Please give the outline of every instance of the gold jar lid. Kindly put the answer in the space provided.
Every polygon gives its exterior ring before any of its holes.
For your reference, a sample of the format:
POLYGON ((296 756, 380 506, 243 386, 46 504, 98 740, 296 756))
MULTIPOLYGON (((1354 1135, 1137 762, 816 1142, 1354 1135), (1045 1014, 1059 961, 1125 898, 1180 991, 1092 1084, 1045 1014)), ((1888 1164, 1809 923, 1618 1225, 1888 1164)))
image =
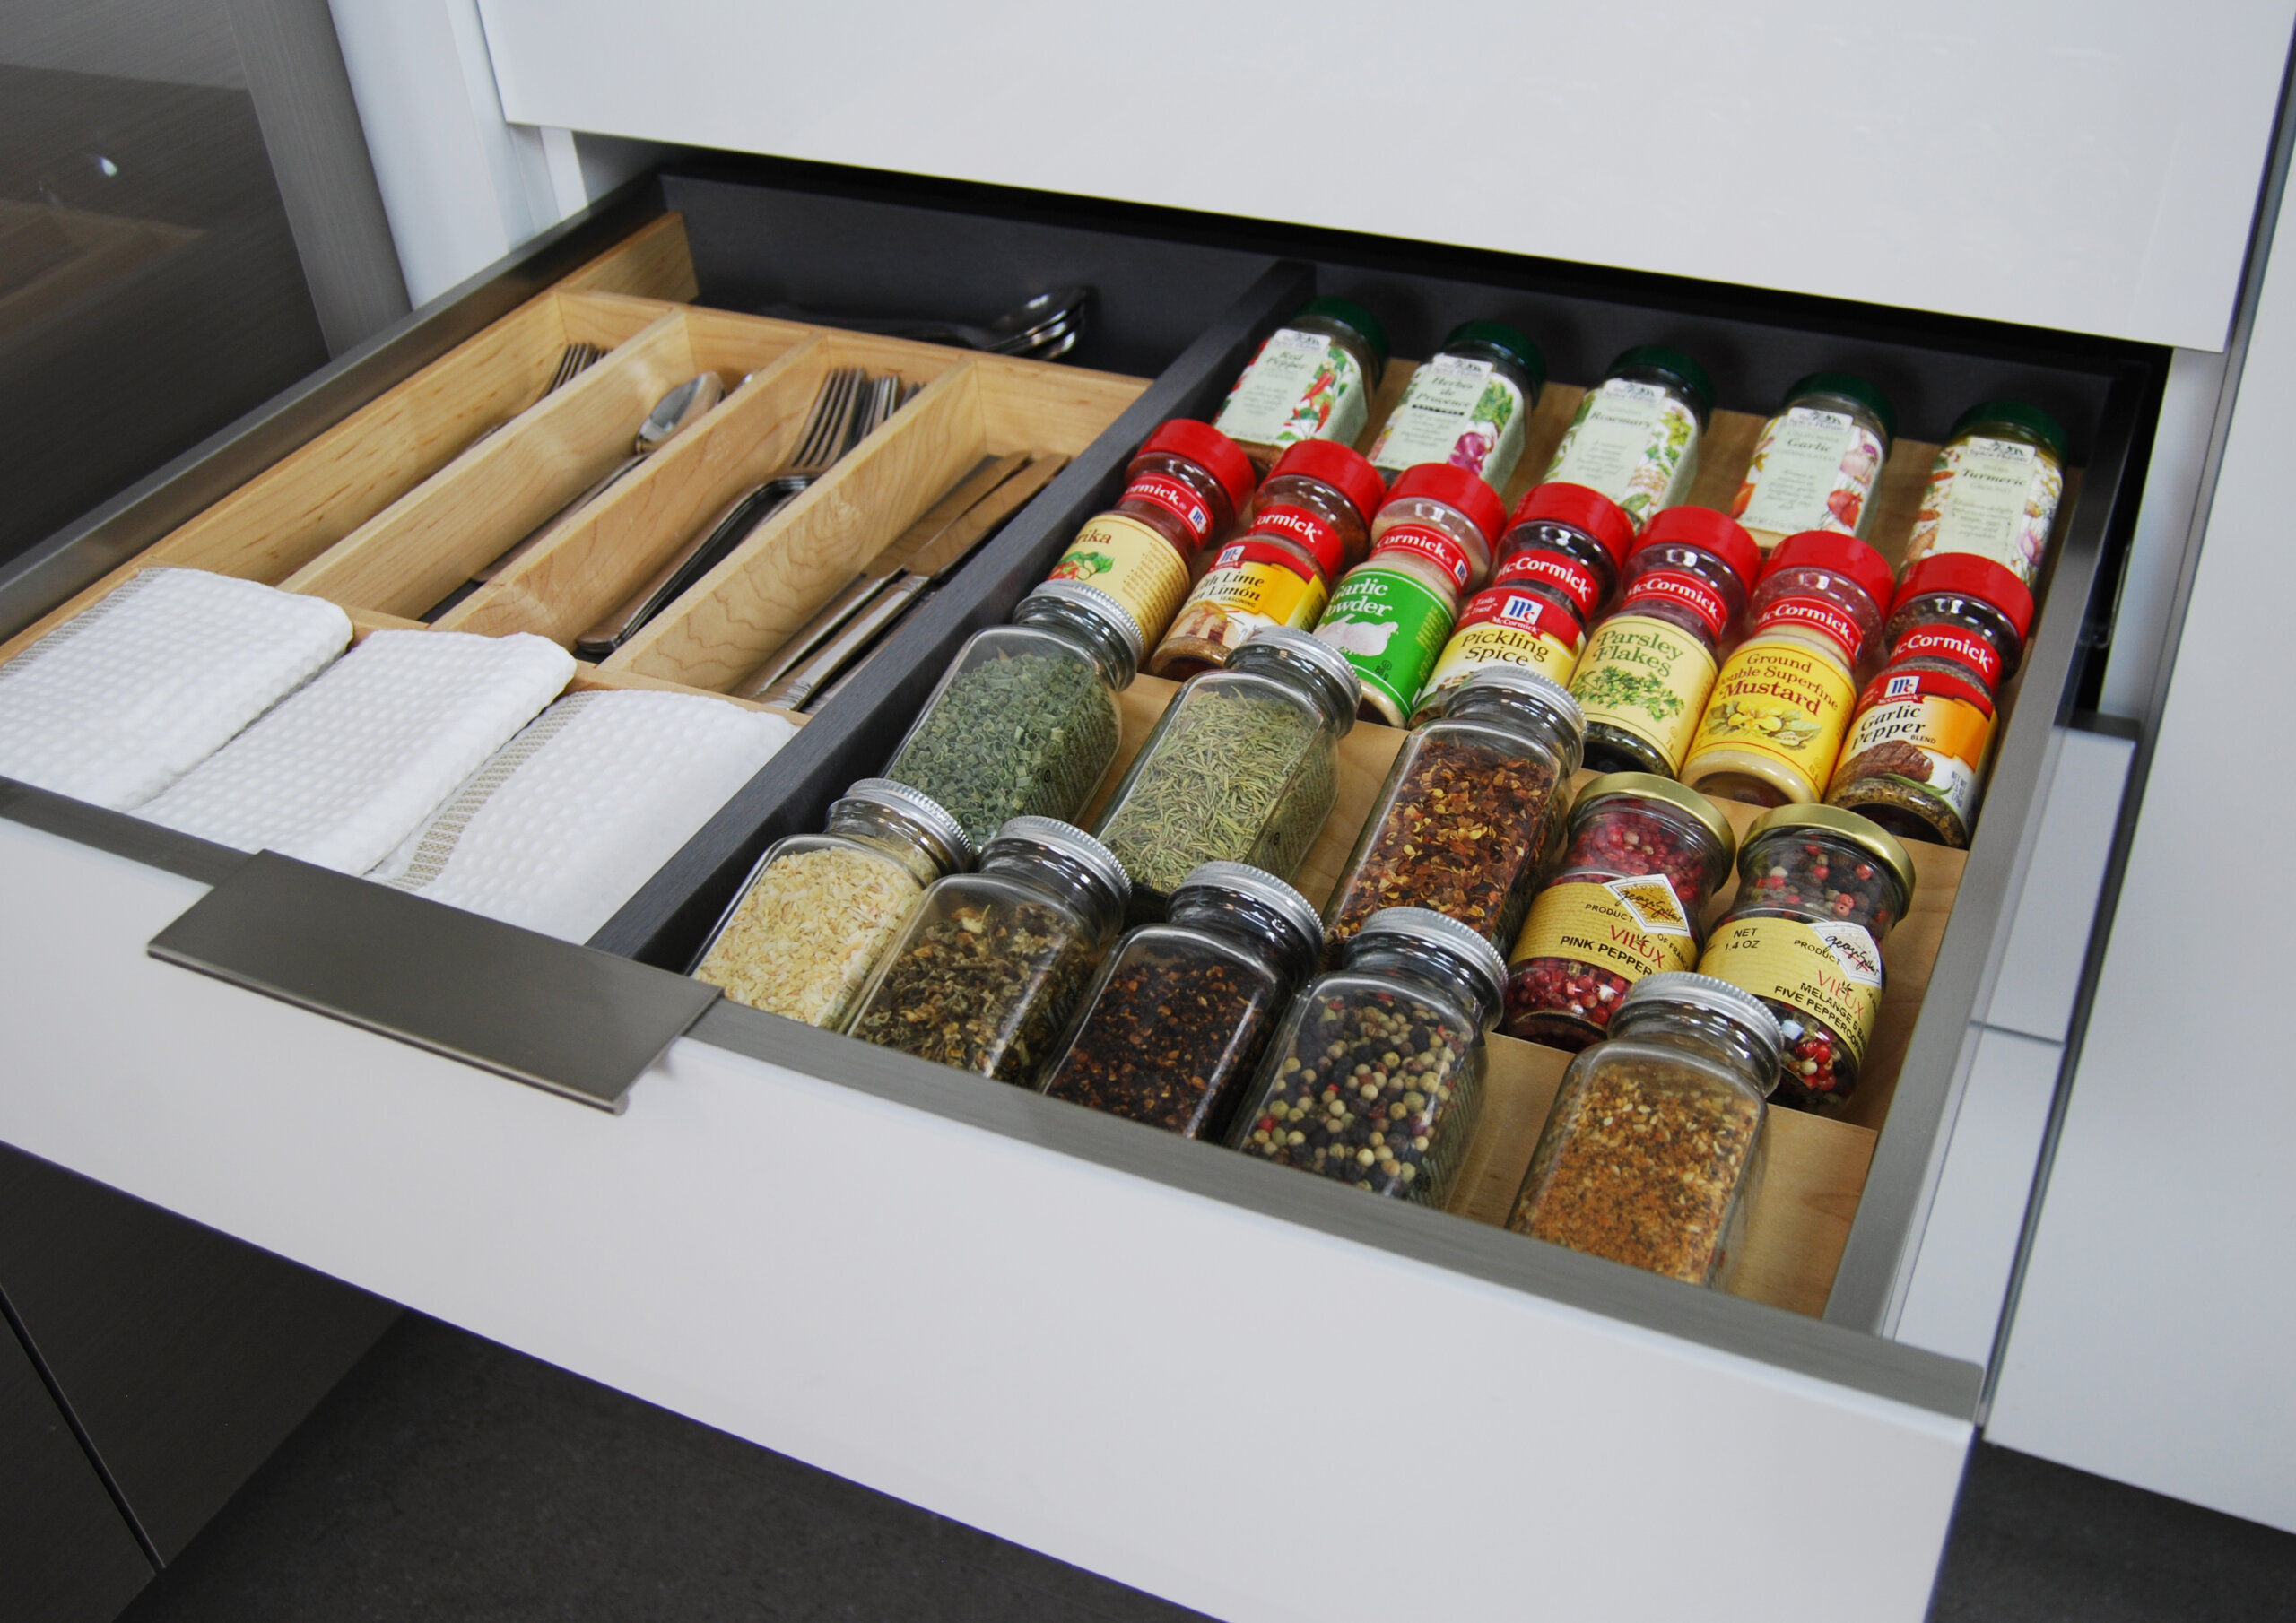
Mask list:
POLYGON ((1726 861, 1734 860, 1738 843, 1735 830, 1725 812, 1709 798, 1674 779, 1652 774, 1622 770, 1599 777, 1587 784, 1573 804, 1572 821, 1575 826, 1595 803, 1602 798, 1624 794, 1665 802, 1687 813, 1707 829, 1719 846, 1726 861))
POLYGON ((1829 805, 1813 803, 1782 806, 1765 812, 1747 829, 1741 849, 1751 848, 1757 840, 1769 834, 1805 829, 1825 832, 1851 843, 1883 864, 1898 882, 1909 908, 1916 890, 1917 875, 1913 861, 1906 847, 1885 829, 1855 812, 1829 805))

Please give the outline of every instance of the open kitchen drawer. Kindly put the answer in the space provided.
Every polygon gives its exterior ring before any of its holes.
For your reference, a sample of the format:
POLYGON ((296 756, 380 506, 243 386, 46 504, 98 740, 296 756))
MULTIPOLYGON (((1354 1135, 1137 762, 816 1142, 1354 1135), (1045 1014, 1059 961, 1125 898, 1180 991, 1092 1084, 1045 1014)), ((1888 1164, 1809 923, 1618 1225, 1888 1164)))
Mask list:
MULTIPOLYGON (((617 321, 612 365, 659 351, 678 364, 716 343, 751 378, 721 411, 778 425, 825 359, 880 343, 726 314, 771 300, 986 317, 1033 288, 1081 281, 1100 290, 1094 335, 1068 365, 1025 369, 941 350, 928 386, 764 557, 730 558, 659 629, 583 678, 720 689, 980 452, 1025 445, 1068 453, 1070 465, 593 940, 632 976, 680 969, 765 842, 817 822, 844 785, 877 769, 964 636, 1008 614, 1165 417, 1208 414, 1258 339, 1316 290, 1353 297, 1387 318, 1400 356, 1424 355, 1458 319, 1508 318, 1546 347, 1554 377, 1518 483, 1535 474, 1579 386, 1629 343, 1674 343, 1712 369, 1721 400, 1695 499, 1724 506, 1761 417, 1793 378, 1828 367, 1872 376, 1901 412, 1884 500, 1903 510, 1953 415, 1978 398, 2028 397, 2067 423, 2074 451, 2052 574, 1971 850, 1921 850, 1923 896, 1890 945, 1891 997, 1864 1089, 1840 1121, 1774 1112, 1772 1185, 1751 1232, 1743 1299, 1691 1289, 1509 1235, 1491 1223, 1527 1154, 1562 1056, 1501 1040, 1486 1122, 1452 1213, 1406 1207, 719 1002, 608 1117, 145 957, 144 943, 238 866, 237 855, 30 792, 0 801, 0 872, 12 917, 0 985, 22 1058, 0 1084, 0 1138, 369 1289, 842 1474, 1223 1617, 1309 1617, 1410 1608, 1449 1614, 1921 1616, 1967 1445, 1981 1373, 1887 1338, 1949 1130, 1968 1022, 1990 981, 2024 864, 2051 727, 2074 695, 2099 565, 2132 519, 2163 358, 2135 347, 1448 250, 789 169, 659 178, 480 285, 281 412, 261 467, 353 447, 490 320, 548 322, 617 321), (857 532, 832 499, 883 474, 898 489, 857 532)), ((612 447, 580 432, 587 378, 520 420, 527 456, 491 442, 455 460, 445 420, 397 423, 404 446, 339 495, 274 513, 248 476, 211 520, 110 529, 0 582, 0 605, 42 587, 39 613, 186 534, 264 577, 339 597, 376 624, 419 612, 517 529, 477 534, 423 510, 424 473, 542 511, 612 447)), ((611 586, 654 503, 697 514, 750 473, 728 436, 696 444, 440 622, 557 635, 611 586)), ((1399 734, 1360 725, 1308 888, 1326 886, 1399 734)), ((1133 749, 1170 689, 1144 678, 1126 700, 1133 749)))

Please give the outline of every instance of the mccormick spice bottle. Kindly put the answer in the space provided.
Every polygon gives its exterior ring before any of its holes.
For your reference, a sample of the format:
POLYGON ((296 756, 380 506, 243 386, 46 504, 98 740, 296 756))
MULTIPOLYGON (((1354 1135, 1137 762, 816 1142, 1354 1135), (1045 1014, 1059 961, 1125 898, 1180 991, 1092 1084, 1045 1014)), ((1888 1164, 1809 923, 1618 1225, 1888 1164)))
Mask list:
POLYGON ((1370 405, 1390 352, 1385 328, 1370 313, 1348 299, 1326 297, 1313 299, 1264 343, 1232 386, 1213 424, 1239 445, 1264 474, 1286 448, 1308 439, 1327 439, 1352 446, 1368 423, 1370 405))
POLYGON ((1506 512, 1499 498, 1479 476, 1457 468, 1431 464, 1408 469, 1396 482, 1373 522, 1370 557, 1344 577, 1314 634, 1342 652, 1362 682, 1362 718, 1401 727, 1413 713, 1421 690, 1450 633, 1462 597, 1489 575, 1492 536, 1497 533, 1506 512))
POLYGON ((1826 799, 1829 804, 1856 810, 1896 836, 1966 847, 1993 735, 1999 688, 2015 672, 2034 611, 2033 598, 2013 574, 1991 560, 1963 553, 1927 557, 1909 568, 1889 620, 1890 663, 1862 695, 1826 799))
POLYGON ((1571 812, 1568 846, 1556 875, 1537 896, 1510 954, 1503 1028, 1513 1037, 1574 1052, 1604 1037, 1630 987, 1652 974, 1691 969, 1698 962, 1706 907, 1730 873, 1737 842, 1730 820, 1712 801, 1667 778, 1629 771, 1599 777, 1583 789, 1571 812))
POLYGON ((1934 554, 1970 553, 2001 564, 2031 590, 2040 575, 2063 487, 2064 431, 2052 416, 2037 408, 2014 401, 1991 401, 1970 407, 1956 421, 1948 441, 1938 453, 1905 555, 1909 566, 1934 554))
POLYGON ((927 891, 860 1001, 850 1034, 871 1042, 1019 1086, 1031 1085, 1119 924, 1127 898, 1123 871, 1105 848, 1076 828, 1051 819, 1022 816, 1008 822, 983 851, 979 872, 944 876, 927 891))
POLYGON ((1518 1233, 1697 1285, 1727 1286, 1761 1173, 1766 1098, 1777 1079, 1781 1037, 1779 1023, 1757 999, 1704 975, 1670 972, 1650 975, 1628 992, 1606 1040, 1579 1055, 1562 1079, 1508 1226, 1518 1233))
POLYGON ((1385 480, 1393 481, 1407 468, 1426 463, 1448 464, 1479 474, 1496 490, 1503 490, 1520 458, 1528 418, 1535 407, 1546 378, 1545 360, 1536 346, 1515 327, 1497 321, 1477 320, 1456 326, 1435 354, 1415 369, 1370 448, 1370 460, 1385 480))
POLYGON ((1310 630, 1321 616, 1336 577, 1366 554, 1369 520, 1386 495, 1385 482, 1369 462, 1344 444, 1309 439, 1287 449, 1254 498, 1239 539, 1219 546, 1148 664, 1150 674, 1178 680, 1224 663, 1229 653, 1259 628, 1276 624, 1310 630))
POLYGON ((1556 798, 1578 764, 1584 725, 1577 705, 1560 684, 1520 667, 1493 664, 1451 690, 1431 717, 1414 728, 1397 754, 1325 910, 1327 957, 1331 959, 1374 912, 1395 906, 1429 908, 1461 923, 1497 948, 1513 938, 1545 856, 1556 798))
POLYGON ((1595 629, 1570 684, 1587 719, 1586 764, 1598 771, 1637 770, 1673 777, 1689 751, 1717 674, 1719 647, 1740 618, 1761 565, 1759 550, 1742 527, 1722 514, 1703 508, 1670 508, 1652 520, 1626 564, 1622 604, 1595 629))
POLYGON ((1142 926, 1122 939, 1083 1000, 1082 1011, 1042 1083, 1048 1096, 1164 1128, 1187 1138, 1220 1138, 1281 1014, 1314 967, 1322 933, 1314 908, 1287 883, 1243 864, 1209 863, 1194 869, 1171 894, 1169 923, 1142 926))
POLYGON ((1860 815, 1824 806, 1797 805, 1768 812, 1748 829, 1739 847, 1739 891, 1708 942, 1698 968, 1759 996, 1779 1020, 1787 1046, 1780 1074, 1779 1101, 1799 1107, 1838 1107, 1850 1097, 1878 1015, 1883 985, 1882 942, 1910 902, 1916 873, 1907 851, 1895 838, 1860 815))
POLYGON ((1483 937, 1439 914, 1406 907, 1375 913, 1344 950, 1342 967, 1319 977, 1293 1002, 1266 1054, 1229 1141, 1232 1148, 1390 1197, 1439 1206, 1463 1159, 1480 1110, 1486 1062, 1483 1036, 1497 1016, 1503 964, 1483 937))
POLYGON ((1104 592, 1134 618, 1142 647, 1152 645, 1169 625, 1190 587, 1190 560, 1203 545, 1226 534, 1257 483, 1253 465, 1228 437, 1199 422, 1173 419, 1152 433, 1128 466, 1126 487, 1114 508, 1087 521, 1048 577, 1088 585, 1104 592))
POLYGON ((973 846, 954 818, 926 796, 887 778, 859 779, 830 808, 825 832, 787 837, 769 847, 699 955, 692 974, 735 1002, 818 1027, 841 1030, 860 989, 930 883, 972 864, 973 846))
POLYGON ((1695 477, 1698 445, 1714 403, 1711 382, 1698 363, 1673 349, 1646 344, 1624 351, 1613 361, 1602 382, 1584 395, 1544 475, 1543 482, 1561 481, 1590 487, 1619 504, 1639 530, 1658 511, 1683 501, 1695 477))
POLYGON ((1864 537, 1872 513, 1874 494, 1894 434, 1894 411, 1886 396, 1866 380, 1847 373, 1822 372, 1806 376, 1789 387, 1778 412, 1765 423, 1731 510, 1766 552, 1792 534, 1823 531, 1864 537))
POLYGON ((1709 794, 1767 806, 1815 801, 1828 783, 1854 707, 1859 677, 1868 672, 1894 583, 1890 568, 1874 550, 1852 536, 1811 532, 1790 537, 1775 550, 1753 595, 1753 631, 1726 660, 1714 685, 1691 753, 1679 773, 1684 782, 1709 794))

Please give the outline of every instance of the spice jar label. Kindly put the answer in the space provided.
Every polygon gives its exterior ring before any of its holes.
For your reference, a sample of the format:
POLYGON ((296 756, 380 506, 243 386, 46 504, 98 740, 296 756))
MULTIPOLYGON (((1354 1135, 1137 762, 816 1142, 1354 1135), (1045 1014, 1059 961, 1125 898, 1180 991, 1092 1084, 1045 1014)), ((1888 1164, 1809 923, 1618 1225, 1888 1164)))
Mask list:
POLYGON ((1539 548, 1519 552, 1501 562, 1492 580, 1493 586, 1540 585, 1557 588, 1577 609, 1582 617, 1591 617, 1603 595, 1603 584, 1587 566, 1562 553, 1539 548))
POLYGON ((1251 520, 1250 534, 1280 534, 1304 547, 1317 560, 1327 577, 1335 577, 1345 568, 1345 543, 1335 527, 1320 515, 1309 509, 1291 504, 1275 504, 1262 508, 1251 520))
POLYGON ((1639 576, 1627 593, 1621 605, 1623 610, 1662 601, 1686 607, 1698 616, 1715 640, 1720 640, 1730 621, 1729 604, 1713 587, 1696 575, 1683 570, 1657 569, 1639 576))
POLYGON ((1087 522, 1048 578, 1074 580, 1096 587, 1119 603, 1134 617, 1144 642, 1152 644, 1161 637, 1189 591, 1188 567, 1170 542, 1144 522, 1121 514, 1103 513, 1087 522))
POLYGON ((1656 971, 1692 969, 1700 955, 1693 932, 1672 888, 1662 876, 1644 876, 1601 883, 1582 881, 1556 883, 1539 895, 1509 958, 1510 962, 1554 958, 1583 961, 1614 972, 1631 983, 1656 971))
POLYGON ((1373 544, 1373 551, 1402 551, 1426 558, 1448 573, 1458 586, 1464 588, 1474 572, 1474 560, 1454 538, 1433 526, 1407 521, 1390 525, 1373 544))
POLYGON ((1989 640, 1973 633, 1939 625, 1915 626, 1891 647, 1890 659, 1892 664, 1916 658, 1933 658, 1954 661, 1977 673, 1989 688, 1999 681, 2002 662, 1999 651, 1989 640))
POLYGON ((1284 447, 1313 438, 1328 438, 1351 447, 1368 421, 1369 404, 1361 366, 1341 344, 1319 334, 1283 328, 1266 340, 1235 385, 1213 425, 1238 443, 1284 447))
POLYGON ((1621 378, 1612 378, 1585 395, 1541 482, 1561 481, 1587 486, 1618 503, 1639 530, 1655 512, 1681 502, 1695 475, 1697 421, 1690 407, 1657 386, 1621 378))
POLYGON ((1131 482, 1125 490, 1123 499, 1148 502, 1170 513, 1180 521, 1195 545, 1201 545, 1208 539, 1213 521, 1212 513, 1194 490, 1182 481, 1162 473, 1149 473, 1131 482))
POLYGON ((1446 463, 1483 474, 1487 467, 1500 470, 1500 481, 1520 457, 1524 430, 1521 393, 1489 361, 1440 355, 1413 371, 1403 396, 1373 443, 1368 460, 1379 469, 1403 469, 1426 463, 1446 463))
POLYGON ((1868 688, 1842 751, 1842 763, 1834 776, 1829 794, 1838 794, 1853 783, 1875 778, 1893 779, 1946 806, 1965 831, 1974 807, 1977 786, 1993 728, 1993 708, 1975 688, 1942 673, 1885 673, 1868 688))
POLYGON ((1973 436, 1944 446, 1938 454, 1905 556, 1909 565, 1933 553, 1974 553, 2003 565, 2032 587, 2040 571, 2063 487, 2063 475, 2052 458, 2024 443, 1973 436))
POLYGON ((1321 580, 1300 573, 1298 561, 1281 548, 1247 540, 1221 548, 1205 576, 1197 583, 1173 624, 1171 637, 1201 640, 1232 649, 1257 629, 1269 626, 1312 629, 1328 600, 1321 580))
POLYGON ((1347 576, 1316 628, 1315 636, 1340 650, 1361 678, 1366 697, 1392 725, 1404 725, 1450 631, 1453 619, 1451 606, 1421 581, 1399 571, 1366 567, 1347 576))
POLYGON ((1859 533, 1883 458, 1880 439, 1847 413, 1797 406, 1773 419, 1766 426, 1730 512, 1749 530, 1777 537, 1820 530, 1852 535, 1859 533))
POLYGON ((1696 638, 1668 622, 1640 615, 1617 614, 1604 623, 1591 638, 1570 687, 1589 723, 1601 721, 1639 739, 1664 754, 1672 769, 1678 769, 1692 738, 1716 675, 1716 662, 1696 638))
POLYGON ((1566 684, 1576 665, 1581 639, 1579 627, 1569 612, 1541 598, 1524 593, 1494 589, 1479 595, 1470 603, 1426 681, 1428 691, 1453 686, 1479 669, 1492 664, 1512 664, 1532 669, 1566 684))
POLYGON ((1872 934, 1861 925, 1837 922, 1813 923, 1770 915, 1735 919, 1718 927, 1700 964, 1700 972, 1716 976, 1759 996, 1785 1003, 1831 1029, 1845 1044, 1853 1064, 1860 1063, 1874 1031, 1883 994, 1882 956, 1872 934))
POLYGON ((1748 753, 1783 764, 1805 783, 1813 798, 1825 783, 1850 717, 1857 692, 1850 678, 1824 657, 1787 642, 1757 637, 1739 647, 1726 661, 1713 689, 1692 761, 1717 751, 1748 753))
POLYGON ((1839 646, 1846 660, 1855 661, 1863 639, 1860 627, 1854 617, 1826 598, 1813 595, 1794 595, 1779 598, 1764 607, 1756 628, 1757 633, 1781 625, 1799 625, 1820 632, 1839 646))

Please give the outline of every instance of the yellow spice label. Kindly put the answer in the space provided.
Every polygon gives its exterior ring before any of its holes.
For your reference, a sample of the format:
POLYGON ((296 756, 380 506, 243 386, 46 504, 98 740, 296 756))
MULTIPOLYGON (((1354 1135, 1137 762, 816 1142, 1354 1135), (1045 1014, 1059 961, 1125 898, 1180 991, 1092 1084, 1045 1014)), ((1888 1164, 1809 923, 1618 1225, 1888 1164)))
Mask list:
POLYGON ((1861 1062, 1875 1025, 1883 993, 1883 963, 1878 945, 1866 928, 1850 923, 1812 923, 1778 916, 1733 920, 1718 929, 1699 962, 1699 972, 1726 980, 1744 990, 1786 1003, 1831 1028, 1841 1039, 1854 1064, 1861 1062))
POLYGON ((1126 514, 1104 513, 1088 521, 1048 577, 1056 580, 1072 580, 1095 587, 1118 601, 1135 618, 1145 643, 1152 646, 1173 619, 1189 588, 1189 569, 1177 549, 1152 526, 1126 514))
MULTIPOLYGON (((1196 586, 1173 622, 1170 636, 1194 638, 1232 649, 1254 631, 1271 625, 1311 630, 1326 605, 1327 594, 1321 581, 1278 561, 1247 559, 1229 563, 1217 562, 1196 586)), ((1242 552, 1240 542, 1222 552, 1242 552)))
POLYGON ((1561 958, 1591 963, 1632 982, 1661 970, 1687 970, 1694 967, 1699 954, 1691 925, 1672 888, 1662 875, 1600 882, 1569 882, 1553 885, 1537 897, 1509 957, 1510 964, 1534 959, 1561 958))
POLYGON ((1667 622, 1641 615, 1618 614, 1605 622, 1590 639, 1570 685, 1588 722, 1603 721, 1644 741, 1665 755, 1671 771, 1678 770, 1692 741, 1716 674, 1716 663, 1698 638, 1667 622))
POLYGON ((1831 662, 1799 646, 1758 638, 1741 646, 1724 664, 1711 692, 1692 753, 1683 768, 1685 779, 1695 779, 1702 761, 1718 751, 1748 753, 1785 766, 1803 780, 1812 799, 1825 786, 1851 716, 1857 692, 1850 678, 1831 662))

